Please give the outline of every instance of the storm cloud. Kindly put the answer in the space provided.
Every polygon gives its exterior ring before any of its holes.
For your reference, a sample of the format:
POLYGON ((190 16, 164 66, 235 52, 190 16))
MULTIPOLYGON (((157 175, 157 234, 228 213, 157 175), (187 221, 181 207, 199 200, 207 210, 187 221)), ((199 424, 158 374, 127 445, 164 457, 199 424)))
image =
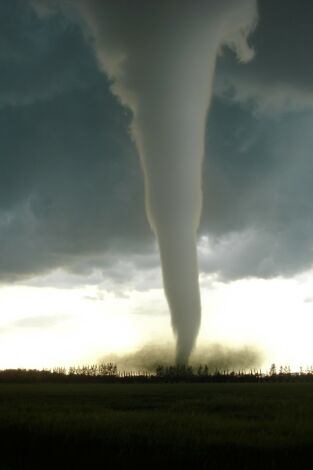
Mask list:
MULTIPOLYGON (((86 39, 77 20, 58 14, 39 17, 29 2, 14 0, 0 4, 1 29, 0 54, 2 72, 0 80, 0 278, 2 282, 23 279, 59 268, 81 273, 99 269, 109 278, 128 277, 121 259, 127 259, 129 276, 136 269, 151 270, 150 252, 156 248, 144 214, 143 182, 134 147, 129 135, 130 115, 110 93, 110 84, 100 71, 92 48, 86 39)), ((313 8, 308 2, 276 1, 262 0, 259 4, 259 25, 251 40, 256 50, 255 60, 240 68, 231 52, 222 51, 218 61, 215 88, 207 129, 203 189, 203 211, 200 229, 200 266, 203 272, 218 273, 221 279, 235 279, 254 276, 258 277, 289 276, 310 268, 313 260, 312 174, 313 66, 311 61, 313 8)))

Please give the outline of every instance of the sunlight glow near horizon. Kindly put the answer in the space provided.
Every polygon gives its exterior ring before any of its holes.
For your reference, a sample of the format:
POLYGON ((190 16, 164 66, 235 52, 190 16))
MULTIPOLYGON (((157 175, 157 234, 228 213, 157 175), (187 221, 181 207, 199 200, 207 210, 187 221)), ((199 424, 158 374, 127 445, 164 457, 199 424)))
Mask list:
MULTIPOLYGON (((95 286, 74 287, 65 289, 16 285, 1 287, 0 292, 0 308, 2 313, 0 323, 0 368, 45 368, 95 362, 108 353, 122 353, 135 350, 145 344, 153 342, 162 344, 172 342, 170 320, 162 288, 143 291, 132 290, 114 293, 95 286)), ((265 280, 244 280, 224 284, 201 274, 202 310, 202 324, 198 340, 198 345, 213 343, 239 347, 247 345, 255 346, 264 351, 264 368, 274 362, 278 365, 290 365, 294 371, 313 364, 313 345, 310 337, 313 327, 313 299, 310 295, 313 285, 313 273, 307 273, 290 280, 281 279, 265 280)))

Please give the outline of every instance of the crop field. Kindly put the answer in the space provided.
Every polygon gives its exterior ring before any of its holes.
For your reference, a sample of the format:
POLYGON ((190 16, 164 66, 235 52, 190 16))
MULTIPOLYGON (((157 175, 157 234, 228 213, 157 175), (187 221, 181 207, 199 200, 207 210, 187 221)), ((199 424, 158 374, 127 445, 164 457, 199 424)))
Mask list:
POLYGON ((305 458, 313 458, 313 384, 277 383, 237 384, 177 384, 0 384, 0 470, 61 468, 68 469, 83 468, 87 469, 126 468, 126 466, 172 468, 179 464, 182 468, 233 468, 238 465, 242 468, 279 468, 303 464, 305 458))

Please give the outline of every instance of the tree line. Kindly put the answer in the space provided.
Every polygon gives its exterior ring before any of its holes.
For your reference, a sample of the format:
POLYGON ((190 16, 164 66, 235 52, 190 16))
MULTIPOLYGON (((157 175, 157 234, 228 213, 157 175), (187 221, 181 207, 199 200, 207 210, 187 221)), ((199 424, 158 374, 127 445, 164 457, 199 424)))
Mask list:
POLYGON ((289 366, 283 366, 277 367, 274 363, 265 374, 261 369, 241 370, 212 370, 206 365, 200 365, 196 367, 182 365, 170 366, 159 365, 154 372, 142 371, 120 371, 115 363, 102 363, 93 365, 73 366, 68 368, 60 367, 39 370, 35 369, 10 369, 0 370, 0 383, 18 382, 41 383, 45 382, 66 383, 91 382, 92 383, 128 383, 132 382, 139 383, 152 383, 163 382, 167 383, 176 382, 189 382, 193 383, 210 382, 285 382, 289 381, 298 382, 313 382, 313 366, 305 368, 305 371, 302 367, 298 372, 292 372, 289 366))

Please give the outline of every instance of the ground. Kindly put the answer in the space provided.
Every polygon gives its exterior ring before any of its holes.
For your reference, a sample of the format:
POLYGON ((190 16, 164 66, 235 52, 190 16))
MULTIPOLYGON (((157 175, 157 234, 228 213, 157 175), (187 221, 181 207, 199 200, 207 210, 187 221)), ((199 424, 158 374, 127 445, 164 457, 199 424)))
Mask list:
POLYGON ((179 465, 184 468, 235 468, 237 463, 242 468, 279 468, 303 464, 305 458, 313 459, 313 384, 286 383, 228 384, 177 384, 0 384, 0 408, 1 470, 63 468, 121 468, 132 465, 149 467, 160 466, 164 468, 179 465))

